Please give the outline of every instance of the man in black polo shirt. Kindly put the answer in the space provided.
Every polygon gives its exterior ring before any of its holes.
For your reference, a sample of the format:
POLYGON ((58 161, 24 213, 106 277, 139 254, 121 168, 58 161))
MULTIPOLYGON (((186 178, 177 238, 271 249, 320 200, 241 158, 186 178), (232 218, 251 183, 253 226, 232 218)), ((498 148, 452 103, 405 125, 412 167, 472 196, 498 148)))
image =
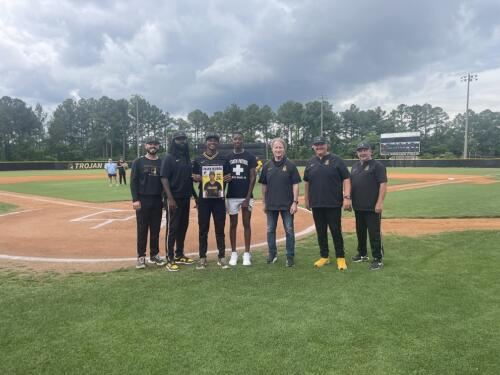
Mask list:
POLYGON ((167 197, 166 213, 167 225, 166 245, 167 251, 167 262, 166 269, 169 271, 179 271, 178 264, 184 264, 189 265, 195 262, 184 255, 184 244, 186 233, 188 228, 190 211, 190 199, 193 191, 192 172, 192 166, 189 153, 189 148, 186 135, 184 131, 179 131, 174 134, 167 154, 162 162, 161 171, 161 181, 167 197), (174 247, 176 244, 175 257, 174 259, 174 247))
POLYGON ((213 216, 218 254, 218 265, 224 268, 228 268, 225 259, 225 232, 224 234, 226 210, 223 193, 221 197, 212 197, 207 194, 203 194, 202 176, 208 177, 211 171, 220 171, 223 175, 223 181, 227 183, 231 180, 231 176, 228 162, 226 157, 220 155, 217 149, 219 144, 219 136, 213 132, 206 135, 206 149, 203 154, 195 158, 193 166, 193 180, 199 183, 198 213, 199 235, 199 262, 196 269, 204 269, 208 266, 206 257, 208 242, 208 234, 210 223, 210 217, 213 216))
POLYGON ((351 191, 352 203, 355 212, 356 222, 356 230, 358 241, 358 254, 352 258, 353 262, 363 262, 368 261, 367 250, 367 230, 369 236, 373 259, 369 267, 370 270, 377 270, 383 267, 383 247, 381 237, 381 216, 383 204, 387 189, 387 179, 386 168, 379 162, 372 159, 372 150, 370 144, 365 141, 357 145, 357 153, 359 160, 353 166, 351 170, 351 183, 352 187, 351 191))
POLYGON ((164 266, 164 261, 159 255, 159 236, 163 209, 162 192, 162 185, 160 179, 161 160, 158 158, 157 153, 159 146, 158 140, 154 137, 149 137, 146 141, 145 147, 147 154, 138 158, 132 163, 130 185, 133 204, 132 205, 136 212, 137 228, 137 259, 136 268, 141 269, 146 267, 146 246, 149 231, 150 239, 150 263, 160 266, 164 266))
POLYGON ((295 245, 294 222, 294 215, 297 211, 298 205, 299 184, 301 179, 296 166, 285 156, 286 148, 285 141, 279 137, 271 141, 271 146, 273 158, 264 165, 259 180, 262 185, 262 193, 264 205, 264 210, 267 215, 267 239, 269 250, 267 263, 270 264, 277 262, 276 229, 279 215, 281 215, 286 235, 286 251, 287 255, 286 266, 290 267, 294 266, 295 245))
POLYGON ((304 172, 305 190, 305 204, 308 209, 312 209, 317 235, 321 258, 314 263, 315 267, 319 268, 329 263, 329 253, 327 231, 329 227, 333 239, 338 270, 348 269, 345 260, 344 245, 341 226, 341 209, 351 209, 350 194, 351 187, 348 170, 343 160, 337 156, 328 152, 328 146, 325 138, 320 136, 313 139, 313 149, 316 156, 309 160, 304 172))
POLYGON ((251 228, 250 223, 253 206, 253 190, 256 180, 256 169, 257 161, 255 156, 243 148, 243 134, 240 132, 235 132, 232 137, 233 145, 233 150, 228 156, 228 160, 231 170, 232 181, 228 184, 228 189, 226 197, 226 205, 230 219, 230 239, 232 251, 229 265, 236 267, 238 259, 238 254, 236 250, 236 233, 238 222, 238 214, 241 206, 244 234, 245 251, 243 255, 243 266, 251 266, 250 244, 251 242, 251 228))

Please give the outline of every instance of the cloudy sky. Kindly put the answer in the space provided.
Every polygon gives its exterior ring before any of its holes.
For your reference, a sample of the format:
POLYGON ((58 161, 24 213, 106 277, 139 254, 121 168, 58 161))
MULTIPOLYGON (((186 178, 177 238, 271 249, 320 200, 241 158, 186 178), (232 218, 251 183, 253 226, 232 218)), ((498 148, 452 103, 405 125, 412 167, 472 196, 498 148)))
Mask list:
POLYGON ((137 93, 171 114, 183 115, 197 108, 210 113, 234 103, 244 107, 252 103, 269 104, 275 109, 285 100, 308 101, 319 99, 323 94, 338 111, 353 103, 365 110, 379 106, 389 110, 401 103, 441 106, 451 115, 465 110, 466 86, 459 77, 468 72, 478 74, 478 81, 471 84, 471 108, 476 111, 485 109, 500 110, 500 0, 461 1, 457 0, 357 0, 347 1, 325 0, 172 0, 158 1, 136 0, 0 0, 0 94, 20 98, 31 104, 39 102, 50 109, 68 97, 98 97, 127 98, 137 93))

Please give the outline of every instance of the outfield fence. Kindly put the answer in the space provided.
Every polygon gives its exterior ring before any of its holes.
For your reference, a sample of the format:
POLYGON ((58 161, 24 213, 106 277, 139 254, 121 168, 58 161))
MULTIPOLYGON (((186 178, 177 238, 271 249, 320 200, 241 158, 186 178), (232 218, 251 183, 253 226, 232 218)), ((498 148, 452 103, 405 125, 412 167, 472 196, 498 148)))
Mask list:
MULTIPOLYGON (((500 168, 500 159, 428 159, 406 160, 380 159, 379 161, 387 167, 433 167, 450 168, 454 167, 463 168, 500 168)), ((95 170, 104 169, 104 164, 108 161, 100 161, 60 161, 56 162, 38 161, 12 162, 0 162, 0 171, 35 170, 95 170)), ((351 166, 358 160, 352 159, 343 159, 349 167, 351 166)), ((306 166, 307 160, 293 160, 299 166, 306 166)), ((129 161, 129 167, 132 161, 129 161)))

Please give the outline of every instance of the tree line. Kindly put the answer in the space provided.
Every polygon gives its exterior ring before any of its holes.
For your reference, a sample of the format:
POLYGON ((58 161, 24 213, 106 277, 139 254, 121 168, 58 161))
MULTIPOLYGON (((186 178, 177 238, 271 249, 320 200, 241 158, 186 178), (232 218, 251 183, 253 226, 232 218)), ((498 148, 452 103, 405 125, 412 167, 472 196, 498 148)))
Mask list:
MULTIPOLYGON (((138 140, 140 144, 148 136, 155 135, 161 140, 163 152, 174 131, 183 130, 188 134, 191 144, 203 143, 206 132, 215 131, 221 135, 221 142, 229 143, 233 131, 238 130, 243 132, 246 142, 267 142, 275 137, 283 137, 288 145, 288 155, 292 158, 308 158, 311 153, 310 145, 313 138, 321 133, 329 139, 333 152, 345 158, 353 158, 356 144, 363 140, 371 141, 377 156, 380 133, 416 131, 421 133, 421 158, 453 158, 462 156, 464 140, 465 114, 458 114, 452 120, 443 109, 429 104, 417 105, 401 104, 389 112, 379 108, 362 110, 353 104, 343 111, 333 111, 332 104, 327 101, 313 101, 305 103, 290 100, 282 103, 276 111, 267 105, 252 104, 244 108, 232 103, 225 109, 210 115, 198 109, 191 111, 186 118, 172 116, 140 96, 136 95, 129 99, 112 99, 107 97, 82 99, 66 99, 49 115, 40 104, 30 107, 20 99, 5 96, 0 99, 0 161, 36 160, 96 160, 121 157, 132 159, 136 157, 138 140)), ((477 113, 469 110, 469 158, 500 157, 500 113, 487 110, 477 113)))

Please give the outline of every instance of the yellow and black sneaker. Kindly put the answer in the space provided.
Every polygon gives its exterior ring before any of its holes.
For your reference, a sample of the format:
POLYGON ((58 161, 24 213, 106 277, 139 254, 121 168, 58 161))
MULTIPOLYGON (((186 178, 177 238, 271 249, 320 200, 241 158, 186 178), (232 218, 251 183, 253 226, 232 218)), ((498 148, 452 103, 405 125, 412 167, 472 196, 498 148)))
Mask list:
POLYGON ((329 264, 330 262, 329 258, 327 257, 322 257, 314 263, 314 267, 319 268, 323 267, 325 265, 329 264))
POLYGON ((347 267, 346 263, 345 258, 337 258, 337 266, 339 270, 346 270, 347 268, 347 267))
POLYGON ((174 262, 167 262, 166 266, 165 267, 166 271, 172 272, 176 272, 180 270, 179 266, 174 262))
POLYGON ((182 257, 176 257, 175 259, 175 263, 186 265, 191 265, 195 263, 195 261, 194 260, 190 258, 185 256, 180 256, 182 257))

